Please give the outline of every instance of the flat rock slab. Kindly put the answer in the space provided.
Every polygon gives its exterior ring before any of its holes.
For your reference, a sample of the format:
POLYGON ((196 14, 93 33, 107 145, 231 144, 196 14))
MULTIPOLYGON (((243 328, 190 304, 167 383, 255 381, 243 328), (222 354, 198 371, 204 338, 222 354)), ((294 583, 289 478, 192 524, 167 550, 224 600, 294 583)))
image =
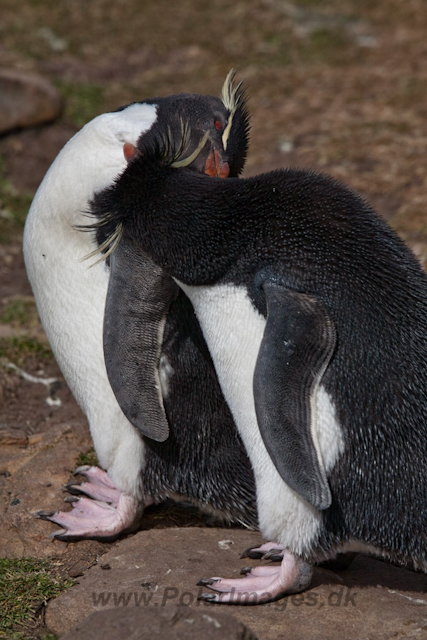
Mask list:
POLYGON ((62 110, 62 102, 58 92, 48 81, 37 75, 0 69, 0 134, 16 129, 53 121, 59 116, 62 110))
POLYGON ((258 533, 231 529, 180 528, 140 532, 118 543, 68 591, 49 603, 46 614, 46 624, 50 630, 60 636, 70 630, 91 613, 108 609, 159 608, 169 605, 179 605, 207 613, 228 612, 246 624, 260 640, 331 640, 351 637, 355 640, 388 640, 392 638, 427 638, 427 589, 426 576, 393 566, 379 560, 359 555, 348 569, 340 572, 316 567, 312 585, 305 593, 292 596, 271 604, 254 606, 224 606, 198 601, 197 596, 209 589, 195 586, 199 578, 216 576, 239 577, 240 569, 246 565, 258 565, 257 561, 240 560, 240 552, 262 541, 258 533))
POLYGON ((183 606, 168 605, 161 608, 154 609, 154 607, 108 610, 93 613, 80 624, 64 636, 61 640, 116 640, 121 637, 130 640, 192 640, 199 640, 207 636, 211 640, 257 640, 255 635, 242 623, 228 613, 222 612, 206 612, 192 608, 191 610, 183 606))
POLYGON ((67 544, 49 539, 49 534, 59 526, 34 518, 33 513, 42 509, 56 511, 64 508, 62 485, 70 480, 70 473, 75 469, 77 457, 82 453, 86 453, 92 445, 87 424, 79 423, 57 425, 44 433, 34 434, 25 439, 19 440, 19 429, 15 432, 16 440, 11 444, 3 444, 0 448, 0 557, 16 557, 29 556, 62 559, 75 575, 92 563, 95 555, 111 547, 95 541, 67 544))

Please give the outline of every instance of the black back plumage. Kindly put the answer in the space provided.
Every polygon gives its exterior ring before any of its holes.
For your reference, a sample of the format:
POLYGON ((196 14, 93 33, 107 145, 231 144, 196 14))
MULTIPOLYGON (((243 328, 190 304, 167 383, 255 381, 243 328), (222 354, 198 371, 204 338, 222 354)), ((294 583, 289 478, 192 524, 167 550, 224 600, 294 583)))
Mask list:
POLYGON ((345 451, 328 476, 333 504, 323 512, 323 529, 313 553, 316 557, 352 538, 380 548, 393 559, 404 562, 411 558, 415 565, 427 569, 427 277, 399 236, 359 196, 327 176, 299 170, 278 171, 245 180, 210 180, 185 170, 177 171, 161 163, 155 153, 134 162, 115 185, 94 202, 94 212, 102 217, 106 211, 113 212, 115 224, 121 222, 156 263, 179 280, 190 285, 229 283, 246 287, 255 307, 266 316, 266 304, 262 284, 268 280, 318 299, 336 327, 336 347, 321 383, 333 400, 345 439, 345 451))

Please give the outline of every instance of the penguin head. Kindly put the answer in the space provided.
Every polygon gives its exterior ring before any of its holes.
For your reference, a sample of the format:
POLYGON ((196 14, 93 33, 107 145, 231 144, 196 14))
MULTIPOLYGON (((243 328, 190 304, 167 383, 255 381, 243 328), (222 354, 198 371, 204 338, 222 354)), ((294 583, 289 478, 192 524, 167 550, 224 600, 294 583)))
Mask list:
MULTIPOLYGON (((122 143, 123 152, 128 166, 107 186, 95 192, 89 202, 88 214, 97 220, 91 225, 74 225, 82 231, 95 231, 98 248, 85 257, 91 258, 101 253, 106 259, 120 241, 123 218, 127 219, 131 211, 135 211, 138 201, 148 194, 146 176, 152 184, 153 170, 157 173, 173 168, 184 167, 188 171, 212 177, 237 177, 243 169, 248 147, 250 126, 245 93, 241 88, 242 83, 233 85, 235 73, 232 69, 227 76, 222 89, 221 98, 192 94, 184 94, 147 100, 118 110, 117 115, 140 105, 155 110, 155 116, 149 127, 145 128, 135 141, 122 143)), ((145 205, 149 206, 148 199, 145 205)))
POLYGON ((136 146, 125 145, 124 152, 127 160, 131 160, 136 154, 143 155, 151 152, 154 147, 168 147, 170 156, 176 157, 184 154, 191 161, 186 165, 189 169, 213 177, 237 177, 243 169, 247 153, 249 138, 249 116, 246 104, 246 98, 240 82, 237 86, 233 85, 235 73, 233 69, 227 76, 222 89, 221 98, 185 93, 167 97, 150 99, 144 103, 156 105, 157 115, 155 125, 141 135, 136 146), (204 144, 200 149, 201 139, 204 144))

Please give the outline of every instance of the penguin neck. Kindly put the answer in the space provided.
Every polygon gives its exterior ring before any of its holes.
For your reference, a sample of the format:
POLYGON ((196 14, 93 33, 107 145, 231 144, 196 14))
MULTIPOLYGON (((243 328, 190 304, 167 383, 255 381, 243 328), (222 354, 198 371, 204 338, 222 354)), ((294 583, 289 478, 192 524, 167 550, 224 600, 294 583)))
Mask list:
POLYGON ((129 234, 133 236, 141 248, 150 255, 154 262, 177 279, 188 284, 211 284, 223 276, 236 259, 240 243, 238 226, 233 219, 236 213, 230 205, 221 188, 225 182, 237 184, 241 182, 232 177, 226 180, 210 178, 189 170, 179 170, 168 167, 160 167, 148 162, 135 160, 122 177, 105 198, 94 198, 94 213, 99 216, 113 211, 115 222, 121 222, 129 234))

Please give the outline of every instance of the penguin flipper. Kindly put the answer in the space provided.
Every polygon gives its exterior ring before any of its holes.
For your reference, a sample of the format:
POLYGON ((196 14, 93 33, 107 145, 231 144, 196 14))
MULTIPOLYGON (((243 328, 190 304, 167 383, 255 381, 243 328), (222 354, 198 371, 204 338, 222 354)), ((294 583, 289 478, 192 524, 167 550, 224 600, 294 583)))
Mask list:
POLYGON ((271 282, 263 285, 267 304, 267 321, 255 368, 253 388, 258 425, 267 450, 279 474, 290 487, 316 508, 325 509, 331 505, 331 495, 317 439, 313 402, 316 390, 331 357, 335 344, 335 329, 324 308, 314 297, 293 291, 271 282))
POLYGON ((103 338, 104 346, 104 356, 109 382, 122 411, 133 425, 139 429, 143 435, 160 442, 168 439, 169 429, 163 404, 159 370, 159 364, 164 324, 170 304, 177 297, 178 287, 174 281, 152 262, 129 236, 124 236, 110 257, 110 276, 105 309, 103 338))

